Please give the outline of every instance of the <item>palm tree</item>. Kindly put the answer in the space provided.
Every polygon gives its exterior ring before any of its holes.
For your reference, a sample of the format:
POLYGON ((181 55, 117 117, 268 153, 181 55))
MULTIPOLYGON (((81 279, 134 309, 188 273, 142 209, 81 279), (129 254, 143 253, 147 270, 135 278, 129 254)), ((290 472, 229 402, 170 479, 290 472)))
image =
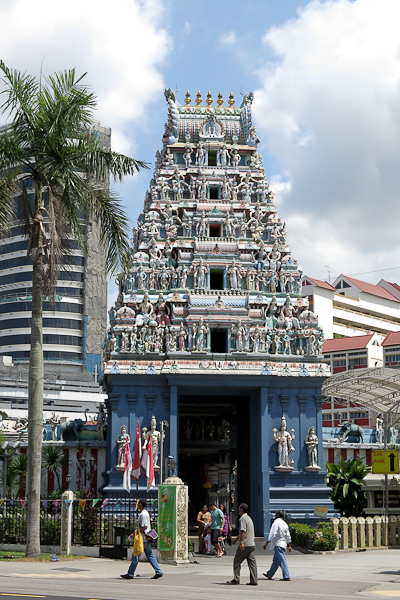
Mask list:
POLYGON ((40 552, 40 493, 44 370, 43 359, 42 320, 43 300, 46 296, 54 303, 57 277, 60 269, 67 269, 67 258, 73 237, 86 251, 84 218, 90 218, 97 222, 104 247, 107 272, 113 272, 121 264, 127 267, 129 250, 128 221, 119 199, 108 190, 109 176, 120 182, 125 175, 131 175, 147 164, 116 153, 100 145, 95 135, 87 135, 94 131, 93 112, 96 106, 95 96, 81 83, 84 76, 76 79, 75 70, 65 71, 39 81, 34 77, 9 68, 0 60, 5 99, 0 111, 7 114, 10 121, 7 127, 0 130, 0 226, 6 228, 14 216, 12 197, 20 189, 25 213, 26 234, 29 239, 27 254, 33 262, 31 340, 29 364, 28 433, 29 456, 28 481, 27 556, 37 556, 40 552))
POLYGON ((62 489, 59 472, 62 467, 68 465, 68 460, 66 456, 63 451, 62 447, 50 444, 43 447, 42 458, 42 470, 52 472, 56 477, 58 485, 58 489, 61 490, 62 489))
POLYGON ((19 486, 18 495, 21 491, 21 486, 23 486, 24 479, 27 473, 28 469, 28 458, 27 454, 20 454, 15 457, 12 461, 10 468, 13 472, 18 478, 19 486))

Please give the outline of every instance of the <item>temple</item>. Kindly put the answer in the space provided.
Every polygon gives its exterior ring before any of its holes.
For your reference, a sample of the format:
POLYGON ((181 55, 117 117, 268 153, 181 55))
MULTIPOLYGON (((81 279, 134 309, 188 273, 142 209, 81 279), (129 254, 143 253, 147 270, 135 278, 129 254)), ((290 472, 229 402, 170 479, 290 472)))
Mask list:
POLYGON ((239 502, 249 503, 258 536, 269 530, 271 516, 280 507, 297 519, 312 520, 315 505, 327 506, 333 513, 324 479, 322 449, 321 386, 330 369, 320 361, 324 336, 316 317, 309 309, 307 299, 301 298, 301 267, 286 243, 287 229, 278 214, 257 148, 259 141, 252 119, 253 93, 245 94, 238 107, 231 92, 226 106, 220 92, 215 106, 209 91, 204 105, 199 91, 194 103, 187 92, 184 105, 178 105, 174 92, 165 90, 169 116, 142 212, 134 229, 131 268, 118 276, 119 296, 111 310, 103 381, 108 393, 107 478, 104 494, 123 492, 121 466, 117 455, 122 426, 126 426, 133 445, 138 420, 153 436, 153 454, 157 469, 164 468, 159 446, 162 438, 159 423, 167 419, 163 453, 177 459, 179 475, 189 487, 190 506, 189 521, 193 522, 200 506, 209 501, 226 504, 235 519, 239 502))

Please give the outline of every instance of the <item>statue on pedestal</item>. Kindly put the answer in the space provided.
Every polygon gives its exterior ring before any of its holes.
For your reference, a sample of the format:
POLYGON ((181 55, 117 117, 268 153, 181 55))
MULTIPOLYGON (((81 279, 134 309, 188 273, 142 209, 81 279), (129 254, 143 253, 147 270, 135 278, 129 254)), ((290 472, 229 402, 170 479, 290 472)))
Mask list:
POLYGON ((117 464, 115 468, 117 470, 124 470, 125 466, 125 450, 126 444, 130 445, 130 437, 127 433, 127 427, 123 424, 121 427, 121 432, 118 436, 116 441, 118 450, 117 464))
POLYGON ((382 413, 379 413, 376 419, 376 426, 375 430, 376 442, 379 443, 383 443, 383 436, 384 432, 383 425, 383 417, 382 413))
POLYGON ((278 471, 292 471, 294 462, 293 457, 294 448, 292 442, 295 437, 294 433, 296 433, 292 427, 290 434, 287 430, 286 420, 283 415, 279 432, 275 427, 273 430, 273 437, 278 446, 278 454, 279 466, 274 469, 278 471), (292 456, 289 462, 289 452, 292 456))
POLYGON ((57 428, 60 422, 60 418, 56 415, 54 409, 51 414, 50 421, 51 428, 52 440, 53 441, 57 440, 57 428))
POLYGON ((105 404, 101 402, 98 406, 99 411, 98 412, 97 416, 96 427, 98 434, 98 440, 100 441, 104 441, 104 430, 106 423, 105 404))
MULTIPOLYGON (((159 450, 161 442, 161 433, 156 429, 157 423, 155 416, 153 415, 151 419, 150 426, 150 431, 144 426, 142 435, 144 443, 143 448, 143 452, 146 449, 149 438, 151 437, 152 445, 153 459, 153 463, 154 467, 158 467, 158 458, 159 450)), ((165 440, 165 434, 163 431, 163 435, 162 439, 165 440)))
POLYGON ((200 317, 198 325, 194 324, 193 327, 193 337, 194 341, 193 346, 196 351, 203 351, 205 344, 206 340, 206 336, 209 332, 209 328, 207 324, 204 324, 202 316, 200 317))
POLYGON ((235 347, 236 352, 244 352, 246 349, 246 339, 247 329, 245 325, 242 325, 241 318, 239 318, 237 324, 232 325, 231 330, 233 336, 235 347))
POLYGON ((318 465, 318 438, 315 432, 315 427, 311 426, 305 440, 308 455, 309 465, 308 467, 305 467, 305 470, 311 472, 320 470, 320 467, 318 465))

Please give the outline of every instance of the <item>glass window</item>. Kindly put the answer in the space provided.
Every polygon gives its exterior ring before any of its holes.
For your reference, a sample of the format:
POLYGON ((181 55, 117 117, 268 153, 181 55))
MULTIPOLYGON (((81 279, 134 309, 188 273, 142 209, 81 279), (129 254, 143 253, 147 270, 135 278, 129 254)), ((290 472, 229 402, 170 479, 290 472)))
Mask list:
MULTIPOLYGON (((50 327, 67 329, 71 329, 82 330, 82 321, 66 318, 43 318, 43 327, 50 327)), ((25 318, 19 318, 0 320, 0 331, 8 329, 23 328, 31 326, 31 320, 30 316, 25 318)))

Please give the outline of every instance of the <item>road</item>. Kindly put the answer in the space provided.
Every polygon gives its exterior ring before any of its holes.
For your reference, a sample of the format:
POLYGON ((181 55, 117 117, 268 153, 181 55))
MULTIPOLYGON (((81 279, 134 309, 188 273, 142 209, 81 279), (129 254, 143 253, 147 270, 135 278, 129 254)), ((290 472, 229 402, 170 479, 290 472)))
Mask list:
POLYGON ((229 548, 229 555, 220 559, 213 557, 194 556, 190 565, 179 567, 163 565, 164 578, 152 580, 153 571, 149 563, 140 563, 138 569, 141 576, 132 580, 122 580, 119 575, 127 571, 128 563, 124 561, 114 561, 106 559, 84 559, 71 562, 48 563, 16 562, 0 562, 0 599, 16 600, 26 598, 42 598, 46 600, 91 600, 129 600, 136 598, 161 597, 166 600, 203 600, 207 597, 220 600, 250 597, 257 599, 272 595, 277 599, 292 598, 300 600, 346 600, 357 596, 361 598, 400 598, 400 550, 379 550, 331 555, 306 555, 298 553, 288 556, 288 563, 292 581, 286 582, 280 581, 281 573, 277 573, 273 581, 266 580, 262 574, 270 566, 272 552, 263 552, 261 544, 257 547, 258 587, 245 586, 249 578, 247 566, 243 565, 241 586, 227 586, 226 581, 232 578, 232 557, 236 548, 229 548))

